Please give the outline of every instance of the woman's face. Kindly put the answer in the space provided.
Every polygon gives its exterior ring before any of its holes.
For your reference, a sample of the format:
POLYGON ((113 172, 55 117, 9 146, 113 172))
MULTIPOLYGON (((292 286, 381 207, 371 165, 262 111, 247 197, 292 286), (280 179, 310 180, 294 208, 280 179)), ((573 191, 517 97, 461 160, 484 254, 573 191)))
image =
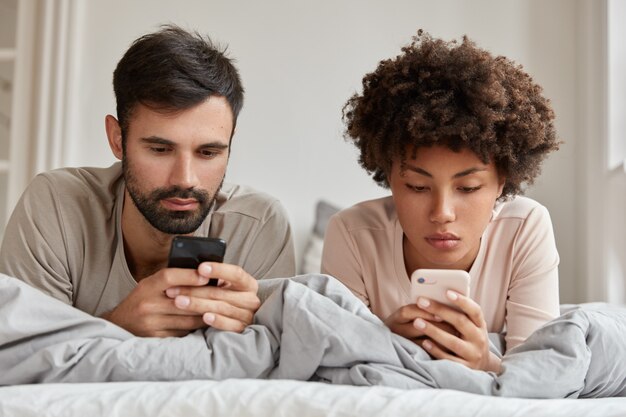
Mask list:
POLYGON ((457 153, 444 146, 418 148, 415 159, 407 158, 403 166, 399 160, 393 162, 389 176, 389 182, 400 223, 404 232, 404 258, 408 273, 418 268, 458 269, 469 270, 478 252, 481 237, 491 218, 494 205, 503 190, 504 178, 499 178, 495 165, 491 162, 487 164, 483 163, 477 155, 466 148, 457 153))

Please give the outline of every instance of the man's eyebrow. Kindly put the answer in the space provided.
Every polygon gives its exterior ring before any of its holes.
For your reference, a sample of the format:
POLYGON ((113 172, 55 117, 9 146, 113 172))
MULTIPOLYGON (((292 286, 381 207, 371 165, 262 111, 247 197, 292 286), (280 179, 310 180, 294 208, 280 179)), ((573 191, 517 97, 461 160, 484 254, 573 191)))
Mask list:
MULTIPOLYGON (((150 144, 157 144, 173 146, 177 145, 177 143, 171 140, 157 136, 151 136, 142 138, 141 139, 142 142, 150 144)), ((203 143, 198 147, 201 148, 228 149, 229 145, 219 141, 213 141, 211 142, 203 143)))
MULTIPOLYGON (((458 178, 466 176, 478 172, 484 171, 487 169, 484 167, 473 167, 454 174, 452 178, 458 178)), ((430 178, 434 178, 432 174, 421 168, 407 164, 406 163, 405 168, 407 169, 430 178)))
POLYGON ((154 144, 170 145, 174 145, 176 144, 172 141, 161 137, 155 136, 148 136, 150 137, 145 137, 141 138, 141 141, 145 143, 154 144))
POLYGON ((224 144, 224 143, 217 141, 213 141, 215 142, 210 142, 202 144, 198 147, 203 148, 208 148, 221 149, 225 149, 229 148, 229 144, 224 144))

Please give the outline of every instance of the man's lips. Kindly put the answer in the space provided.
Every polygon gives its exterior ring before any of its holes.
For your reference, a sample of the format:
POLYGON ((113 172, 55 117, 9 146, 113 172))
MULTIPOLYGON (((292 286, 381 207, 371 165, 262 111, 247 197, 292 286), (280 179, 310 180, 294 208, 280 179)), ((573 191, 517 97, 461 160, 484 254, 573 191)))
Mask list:
POLYGON ((199 203, 196 199, 188 199, 170 198, 161 200, 162 204, 168 209, 177 211, 181 211, 192 210, 196 209, 199 203))
POLYGON ((425 240, 433 247, 437 249, 444 250, 448 250, 455 249, 460 243, 460 238, 455 235, 451 233, 436 233, 425 237, 425 240))

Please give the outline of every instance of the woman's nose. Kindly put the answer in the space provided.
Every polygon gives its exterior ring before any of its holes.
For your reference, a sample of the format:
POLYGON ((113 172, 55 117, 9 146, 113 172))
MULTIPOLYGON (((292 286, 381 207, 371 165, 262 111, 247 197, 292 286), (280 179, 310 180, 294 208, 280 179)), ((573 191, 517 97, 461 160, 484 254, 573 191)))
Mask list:
POLYGON ((433 222, 442 224, 451 222, 455 220, 455 214, 454 205, 451 197, 443 193, 438 193, 433 197, 430 219, 433 222))

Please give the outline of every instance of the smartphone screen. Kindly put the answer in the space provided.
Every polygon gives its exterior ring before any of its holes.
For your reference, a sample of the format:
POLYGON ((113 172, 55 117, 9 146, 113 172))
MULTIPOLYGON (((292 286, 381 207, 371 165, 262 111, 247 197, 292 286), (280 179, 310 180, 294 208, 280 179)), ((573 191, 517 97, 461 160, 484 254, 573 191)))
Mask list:
MULTIPOLYGON (((211 262, 223 262, 226 246, 226 242, 218 238, 181 236, 176 236, 172 241, 168 262, 168 267, 173 268, 182 268, 197 269, 200 263, 208 261, 211 262)), ((212 277, 207 285, 213 286, 217 286, 218 280, 212 277)))

